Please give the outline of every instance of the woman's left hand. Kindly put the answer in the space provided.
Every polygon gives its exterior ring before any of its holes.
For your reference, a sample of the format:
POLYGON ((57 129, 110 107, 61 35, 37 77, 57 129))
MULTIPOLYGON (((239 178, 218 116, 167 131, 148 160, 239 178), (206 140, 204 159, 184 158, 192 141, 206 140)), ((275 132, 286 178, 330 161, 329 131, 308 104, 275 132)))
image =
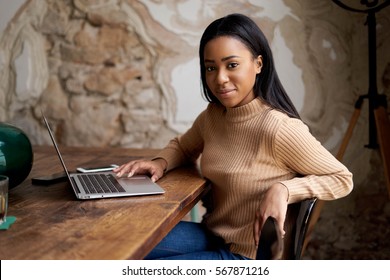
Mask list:
POLYGON ((259 241, 262 228, 266 221, 269 217, 273 217, 276 221, 278 229, 283 237, 285 233, 284 228, 285 219, 287 210, 288 202, 287 204, 288 196, 288 190, 282 183, 278 183, 271 186, 265 194, 262 200, 259 208, 256 212, 255 221, 254 220, 253 231, 255 245, 258 246, 259 241))

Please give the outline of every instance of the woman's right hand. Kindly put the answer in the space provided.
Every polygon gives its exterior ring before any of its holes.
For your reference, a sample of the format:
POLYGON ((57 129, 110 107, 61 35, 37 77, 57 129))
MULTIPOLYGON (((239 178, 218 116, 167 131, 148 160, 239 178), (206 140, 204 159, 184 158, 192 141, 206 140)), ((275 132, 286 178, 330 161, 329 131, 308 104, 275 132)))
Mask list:
POLYGON ((163 176, 164 172, 167 167, 167 163, 163 158, 159 158, 154 160, 137 160, 131 161, 116 168, 112 171, 119 177, 121 177, 128 173, 127 177, 131 177, 136 174, 151 174, 151 179, 154 183, 163 176))
POLYGON ((276 183, 269 188, 264 195, 261 202, 259 209, 256 211, 254 224, 253 227, 253 235, 256 247, 258 246, 260 238, 261 231, 268 217, 272 217, 276 220, 280 234, 283 238, 285 234, 284 227, 288 204, 288 195, 289 197, 288 189, 284 185, 280 183, 276 183))

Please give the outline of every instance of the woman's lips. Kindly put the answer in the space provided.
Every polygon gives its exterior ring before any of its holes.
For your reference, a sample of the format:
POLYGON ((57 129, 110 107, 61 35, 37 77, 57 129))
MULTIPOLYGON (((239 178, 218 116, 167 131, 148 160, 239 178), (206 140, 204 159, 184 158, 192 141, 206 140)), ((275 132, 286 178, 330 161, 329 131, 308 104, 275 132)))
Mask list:
POLYGON ((219 89, 221 90, 217 90, 217 94, 221 96, 222 97, 226 97, 232 94, 235 90, 236 89, 219 89))

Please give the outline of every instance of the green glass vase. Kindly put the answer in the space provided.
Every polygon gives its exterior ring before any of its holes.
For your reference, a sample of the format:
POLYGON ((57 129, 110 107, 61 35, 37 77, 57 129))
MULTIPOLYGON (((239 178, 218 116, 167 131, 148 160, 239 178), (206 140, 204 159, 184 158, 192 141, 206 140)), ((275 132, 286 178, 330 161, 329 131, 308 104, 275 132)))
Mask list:
POLYGON ((31 143, 24 131, 10 124, 0 122, 0 175, 5 175, 9 177, 9 188, 15 187, 25 180, 31 171, 33 162, 33 152, 31 143))

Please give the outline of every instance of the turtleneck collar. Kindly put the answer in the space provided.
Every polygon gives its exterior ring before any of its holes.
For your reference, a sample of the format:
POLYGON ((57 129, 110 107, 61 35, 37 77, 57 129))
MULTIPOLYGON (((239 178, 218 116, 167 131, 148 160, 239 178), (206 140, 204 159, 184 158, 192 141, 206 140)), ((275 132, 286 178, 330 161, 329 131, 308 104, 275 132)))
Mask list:
POLYGON ((260 115, 268 109, 270 108, 269 106, 264 103, 261 99, 257 97, 250 102, 244 105, 239 107, 229 108, 225 108, 225 116, 227 121, 234 122, 241 122, 246 121, 260 115))

